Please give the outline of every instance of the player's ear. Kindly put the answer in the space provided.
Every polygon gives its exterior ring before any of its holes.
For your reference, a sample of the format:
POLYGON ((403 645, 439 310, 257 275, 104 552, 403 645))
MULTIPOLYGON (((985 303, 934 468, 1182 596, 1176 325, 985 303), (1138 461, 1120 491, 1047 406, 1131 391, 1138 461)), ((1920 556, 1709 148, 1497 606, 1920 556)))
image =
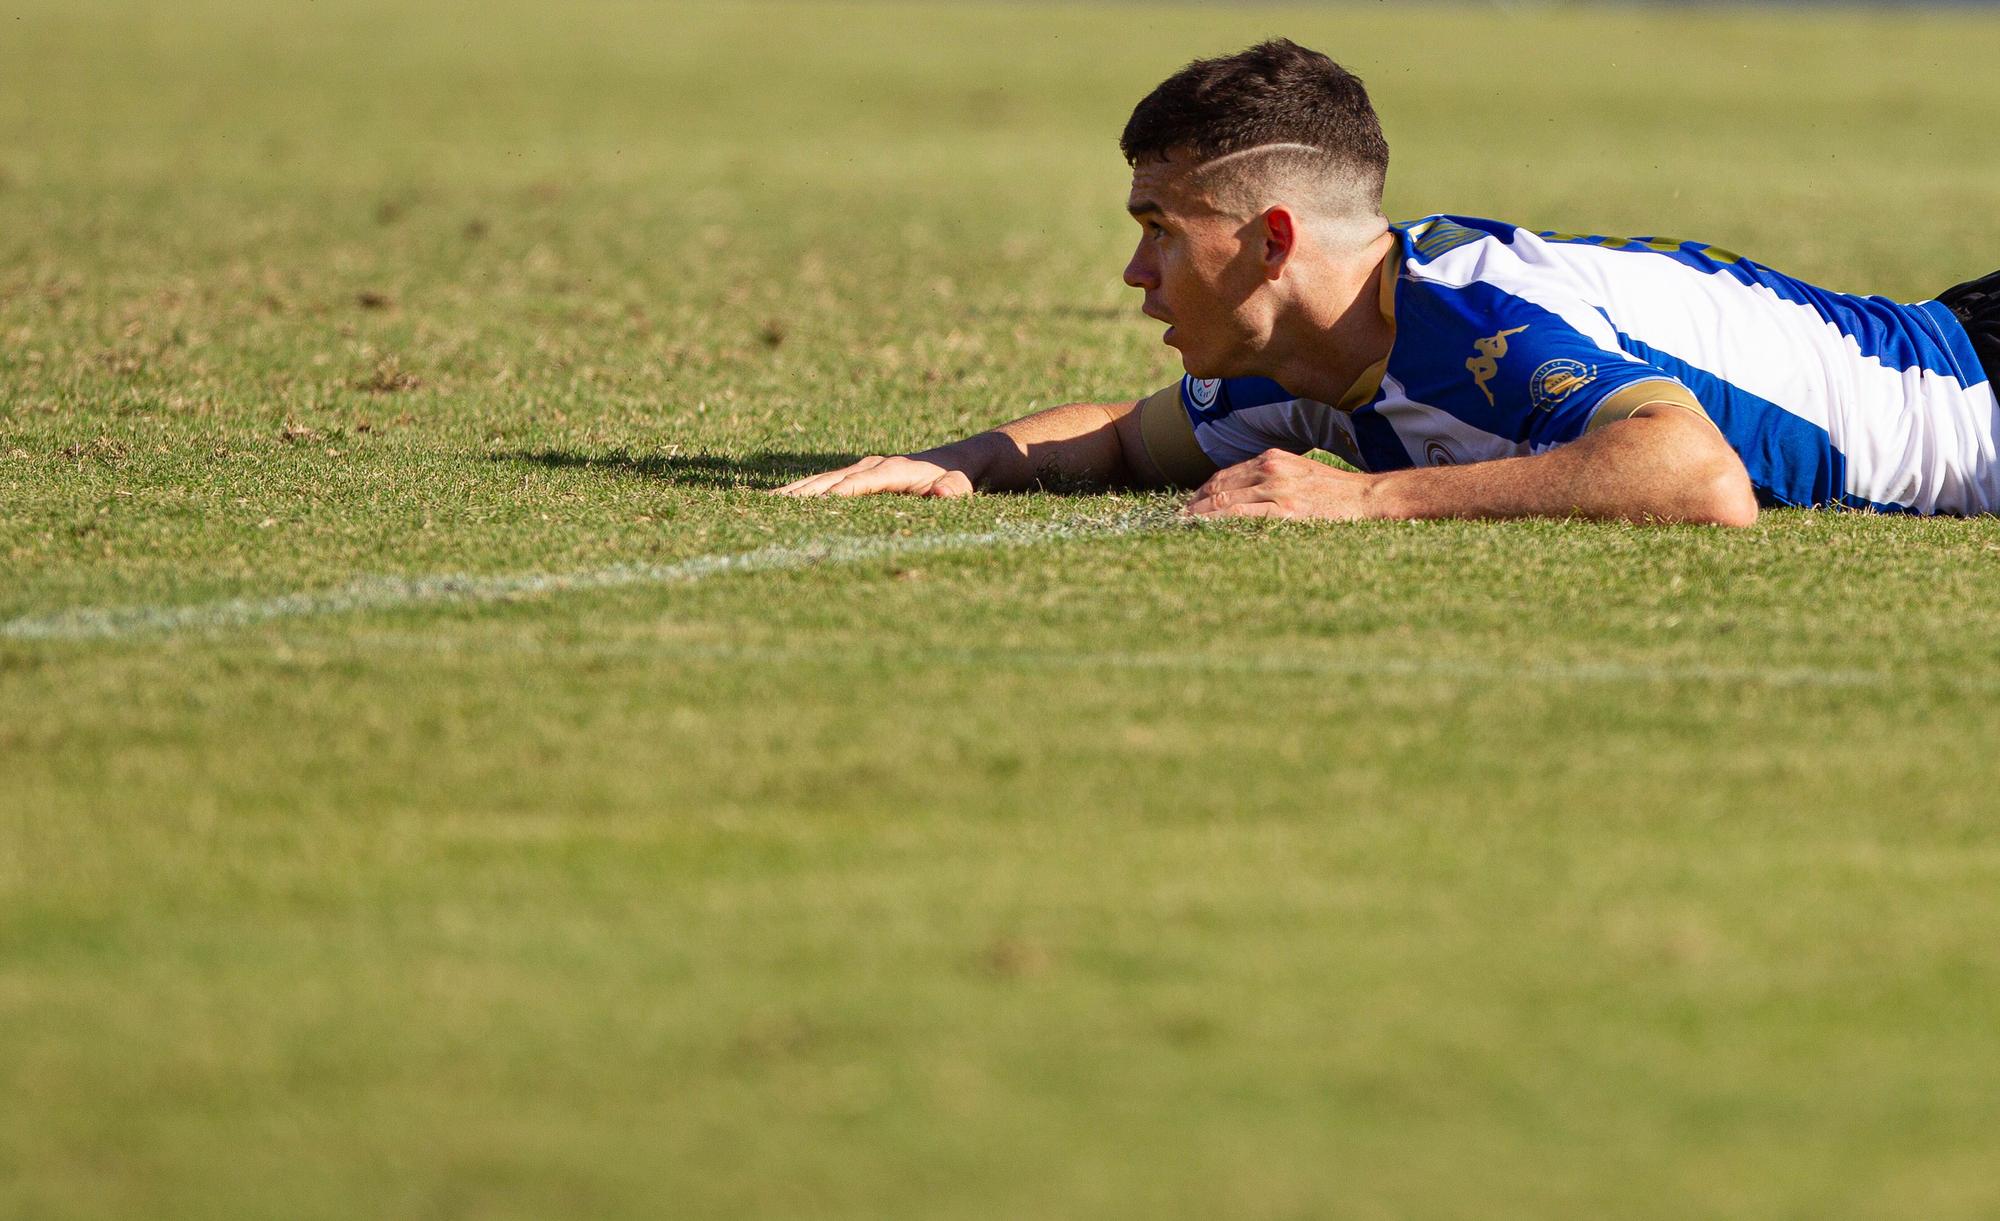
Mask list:
POLYGON ((1278 279, 1296 246, 1298 235, 1296 217, 1284 206, 1275 206, 1265 211, 1261 218, 1264 237, 1262 259, 1264 274, 1269 281, 1278 279))

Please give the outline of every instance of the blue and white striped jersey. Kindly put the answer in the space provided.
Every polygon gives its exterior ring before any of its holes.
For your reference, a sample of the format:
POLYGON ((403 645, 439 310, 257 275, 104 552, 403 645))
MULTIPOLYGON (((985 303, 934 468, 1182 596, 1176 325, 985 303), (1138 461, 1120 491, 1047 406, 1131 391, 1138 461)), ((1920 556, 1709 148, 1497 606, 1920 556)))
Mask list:
POLYGON ((1471 462, 1542 452, 1654 402, 1673 402, 1706 413, 1741 456, 1760 499, 1766 504, 1851 507, 1898 512, 1969 514, 2000 511, 2000 405, 1963 328, 1946 306, 1833 293, 1701 243, 1532 232, 1489 220, 1436 215, 1395 227, 1399 244, 1385 264, 1380 306, 1396 331, 1391 355, 1337 405, 1299 399, 1268 379, 1185 380, 1146 401, 1141 425, 1149 451, 1169 475, 1188 483, 1268 449, 1327 450, 1368 471, 1471 462))

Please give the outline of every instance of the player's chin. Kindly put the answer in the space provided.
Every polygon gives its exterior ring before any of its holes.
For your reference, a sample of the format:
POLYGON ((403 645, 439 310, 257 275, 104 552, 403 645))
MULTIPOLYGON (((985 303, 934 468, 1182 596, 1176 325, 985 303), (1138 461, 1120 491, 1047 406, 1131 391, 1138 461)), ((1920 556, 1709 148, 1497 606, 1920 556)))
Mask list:
POLYGON ((1181 355, 1181 362, 1184 370, 1189 376, 1199 379, 1215 378, 1223 375, 1214 371, 1215 362, 1204 354, 1175 344, 1181 355))
POLYGON ((1218 379, 1242 375, 1233 363, 1219 359, 1213 351, 1177 344, 1172 345, 1180 352, 1182 366, 1187 374, 1198 379, 1218 379))

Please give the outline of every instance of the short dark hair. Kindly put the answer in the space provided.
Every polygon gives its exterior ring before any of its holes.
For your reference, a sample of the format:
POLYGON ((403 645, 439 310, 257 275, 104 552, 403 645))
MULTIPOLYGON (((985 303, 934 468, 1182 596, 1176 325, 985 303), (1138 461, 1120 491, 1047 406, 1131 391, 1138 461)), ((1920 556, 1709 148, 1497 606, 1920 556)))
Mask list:
POLYGON ((1288 143, 1314 146, 1372 185, 1377 200, 1386 175, 1390 150, 1362 81, 1325 55, 1282 38, 1265 41, 1232 55, 1193 61, 1162 82, 1136 106, 1121 135, 1120 146, 1129 164, 1164 159, 1179 152, 1203 161, 1262 145, 1288 143))

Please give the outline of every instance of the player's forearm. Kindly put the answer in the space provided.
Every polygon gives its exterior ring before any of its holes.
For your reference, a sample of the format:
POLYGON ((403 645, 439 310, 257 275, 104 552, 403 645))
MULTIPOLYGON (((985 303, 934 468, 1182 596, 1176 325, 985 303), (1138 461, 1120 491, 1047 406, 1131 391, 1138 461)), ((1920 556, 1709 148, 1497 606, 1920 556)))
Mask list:
POLYGON ((982 490, 1020 490, 1040 482, 1070 484, 1113 485, 1131 481, 1117 425, 1129 405, 1071 404, 1050 408, 957 442, 910 456, 963 472, 982 490))
POLYGON ((1618 422, 1542 455, 1451 467, 1417 468, 1384 474, 1372 490, 1381 516, 1398 518, 1572 516, 1612 520, 1748 525, 1756 521, 1757 505, 1741 461, 1706 420, 1677 408, 1666 408, 1618 422))

